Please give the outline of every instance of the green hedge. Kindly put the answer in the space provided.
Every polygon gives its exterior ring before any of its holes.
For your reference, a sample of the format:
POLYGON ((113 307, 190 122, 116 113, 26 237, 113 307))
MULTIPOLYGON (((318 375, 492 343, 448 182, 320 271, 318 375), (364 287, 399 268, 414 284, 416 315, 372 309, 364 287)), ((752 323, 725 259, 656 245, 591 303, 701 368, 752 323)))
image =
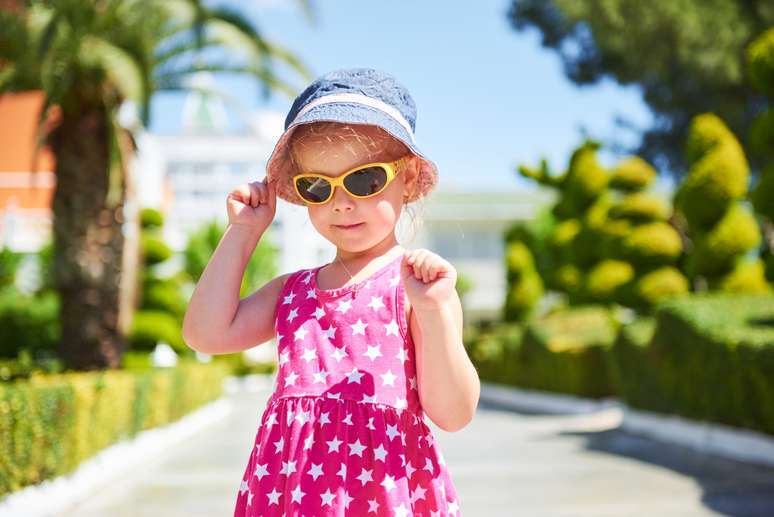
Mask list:
POLYGON ((614 393, 606 351, 613 342, 617 325, 607 309, 596 306, 587 306, 562 311, 529 322, 523 327, 516 325, 503 325, 478 333, 469 333, 465 340, 466 348, 482 379, 487 381, 590 397, 603 397, 614 393))
POLYGON ((634 379, 649 379, 646 386, 635 390, 630 387, 625 391, 626 402, 635 407, 662 412, 679 414, 687 417, 755 429, 774 434, 774 295, 733 295, 705 294, 671 300, 660 305, 656 314, 656 326, 651 342, 639 359, 621 365, 634 379))
POLYGON ((41 481, 71 472, 82 462, 113 443, 134 436, 140 431, 172 422, 202 405, 219 397, 223 380, 230 371, 224 363, 208 364, 187 362, 170 369, 151 369, 139 371, 114 370, 49 375, 34 373, 27 379, 0 383, 0 496, 41 481))
POLYGON ((466 331, 465 346, 483 381, 589 397, 617 396, 631 407, 762 431, 774 435, 774 294, 732 294, 708 293, 677 297, 658 303, 653 317, 643 317, 619 327, 608 311, 590 306, 566 310, 529 322, 523 326, 501 325, 478 332, 466 331))

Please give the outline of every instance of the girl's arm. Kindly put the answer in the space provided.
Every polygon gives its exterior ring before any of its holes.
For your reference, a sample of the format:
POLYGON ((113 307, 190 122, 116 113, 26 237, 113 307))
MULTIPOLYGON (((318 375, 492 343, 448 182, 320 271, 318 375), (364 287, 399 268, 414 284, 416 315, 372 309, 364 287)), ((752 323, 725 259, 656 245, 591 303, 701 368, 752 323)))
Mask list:
POLYGON ((423 408, 432 421, 445 431, 452 432, 462 429, 471 421, 475 413, 480 394, 480 382, 477 371, 466 353, 462 340, 463 314, 461 303, 455 288, 457 274, 453 266, 438 255, 424 249, 406 252, 401 269, 401 274, 409 304, 408 326, 415 348, 417 367, 417 387, 423 408))
POLYGON ((423 408, 434 423, 446 432, 455 432, 464 428, 472 419, 475 413, 480 394, 480 382, 477 371, 466 353, 462 340, 462 312, 459 299, 455 294, 456 300, 432 310, 419 310, 411 309, 409 320, 410 333, 415 344, 418 389, 423 408))
POLYGON ((189 303, 183 322, 183 336, 189 347, 200 352, 215 355, 242 351, 269 340, 274 335, 274 317, 277 299, 288 274, 276 277, 248 297, 239 300, 239 290, 247 263, 262 235, 249 226, 234 224, 228 226, 221 240, 202 274, 189 303))
POLYGON ((215 355, 235 352, 247 349, 270 339, 274 332, 274 319, 277 300, 288 274, 276 277, 244 300, 239 299, 240 286, 246 266, 257 244, 273 220, 276 209, 276 196, 274 185, 265 181, 241 185, 232 190, 227 197, 228 226, 197 284, 187 308, 183 323, 183 337, 188 346, 197 351, 215 355))

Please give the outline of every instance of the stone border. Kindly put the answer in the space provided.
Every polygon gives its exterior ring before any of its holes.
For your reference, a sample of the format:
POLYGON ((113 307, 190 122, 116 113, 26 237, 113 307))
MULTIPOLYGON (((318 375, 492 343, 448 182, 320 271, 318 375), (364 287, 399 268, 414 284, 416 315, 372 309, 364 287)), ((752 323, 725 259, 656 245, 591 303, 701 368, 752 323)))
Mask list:
MULTIPOLYGON (((233 404, 224 396, 182 417, 174 423, 140 432, 134 438, 116 443, 102 450, 81 464, 72 473, 31 485, 6 495, 0 502, 0 517, 43 517, 58 515, 91 496, 96 489, 131 469, 138 468, 161 458, 165 450, 211 424, 228 416, 233 409, 233 404)), ((241 384, 228 377, 224 380, 224 392, 228 392, 241 384)))
POLYGON ((774 466, 774 438, 764 433, 726 425, 692 420, 687 418, 631 408, 615 397, 598 400, 568 395, 514 387, 500 384, 481 382, 481 400, 518 411, 558 414, 587 414, 621 412, 619 423, 610 428, 620 427, 624 431, 691 448, 703 453, 715 455, 739 461, 774 466))

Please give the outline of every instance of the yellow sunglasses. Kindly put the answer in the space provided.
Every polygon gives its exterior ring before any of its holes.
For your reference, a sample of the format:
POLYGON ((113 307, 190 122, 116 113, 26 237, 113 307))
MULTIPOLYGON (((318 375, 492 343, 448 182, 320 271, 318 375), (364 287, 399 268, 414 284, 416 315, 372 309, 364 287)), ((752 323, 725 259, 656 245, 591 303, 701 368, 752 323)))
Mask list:
POLYGON ((293 184, 296 192, 300 198, 308 204, 325 204, 332 198, 335 187, 341 187, 352 197, 363 199, 377 195, 385 189, 401 170, 406 156, 393 162, 377 162, 360 165, 336 177, 331 177, 316 173, 307 173, 299 174, 293 177, 293 184))

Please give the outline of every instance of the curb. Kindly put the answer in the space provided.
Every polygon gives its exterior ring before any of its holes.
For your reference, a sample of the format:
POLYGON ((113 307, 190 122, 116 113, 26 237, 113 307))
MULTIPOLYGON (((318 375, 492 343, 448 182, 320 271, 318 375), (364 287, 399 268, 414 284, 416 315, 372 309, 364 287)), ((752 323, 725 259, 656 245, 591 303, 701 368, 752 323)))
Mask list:
POLYGON ((95 490, 130 470, 145 466, 163 456, 163 452, 171 446, 213 423, 228 416, 233 409, 233 404, 224 396, 184 416, 175 422, 158 428, 148 429, 137 434, 134 438, 120 441, 102 450, 78 466, 75 471, 13 492, 0 500, 0 517, 48 517, 60 515, 74 505, 88 498, 95 490))
POLYGON ((481 400, 521 412, 538 412, 554 414, 590 415, 601 413, 621 412, 617 423, 615 418, 606 420, 613 423, 608 429, 618 428, 631 433, 691 448, 701 453, 715 455, 729 459, 772 467, 774 463, 774 437, 760 432, 714 423, 692 420, 681 416, 663 414, 631 408, 616 398, 607 398, 599 400, 514 387, 500 384, 481 382, 481 400))

